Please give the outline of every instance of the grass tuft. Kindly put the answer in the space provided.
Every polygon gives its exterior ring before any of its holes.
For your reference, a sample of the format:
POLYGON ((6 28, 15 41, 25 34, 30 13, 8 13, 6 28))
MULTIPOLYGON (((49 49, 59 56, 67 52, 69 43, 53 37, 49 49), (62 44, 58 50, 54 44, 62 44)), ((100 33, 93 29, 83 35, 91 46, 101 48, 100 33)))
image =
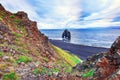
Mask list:
POLYGON ((37 76, 39 73, 40 72, 38 68, 36 68, 35 70, 34 68, 33 74, 37 76))
POLYGON ((4 53, 0 51, 0 57, 3 57, 4 55, 4 53))
POLYGON ((15 18, 15 15, 10 15, 10 18, 13 19, 15 18))
POLYGON ((18 60, 17 59, 17 63, 18 63, 25 62, 23 63, 31 62, 33 60, 29 57, 25 56, 20 56, 18 60))
POLYGON ((89 77, 94 75, 94 70, 92 68, 90 71, 82 75, 82 77, 89 77))
POLYGON ((8 73, 3 76, 3 80, 19 80, 18 75, 15 74, 17 73, 12 72, 10 73, 8 73))

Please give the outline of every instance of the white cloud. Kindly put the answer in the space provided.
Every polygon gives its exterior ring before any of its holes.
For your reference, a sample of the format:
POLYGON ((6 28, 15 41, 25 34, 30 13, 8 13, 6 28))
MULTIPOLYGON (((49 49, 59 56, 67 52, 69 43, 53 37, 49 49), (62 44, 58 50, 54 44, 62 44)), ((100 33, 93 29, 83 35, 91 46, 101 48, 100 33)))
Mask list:
POLYGON ((30 19, 35 20, 38 22, 38 28, 50 28, 48 29, 55 28, 80 28, 97 27, 103 27, 116 26, 120 26, 120 22, 119 21, 113 22, 111 21, 115 20, 113 19, 120 16, 120 4, 119 6, 120 0, 11 0, 0 0, 0 4, 1 2, 7 10, 14 12, 20 11, 24 11, 27 12, 30 18, 30 19), (85 14, 84 13, 89 13, 90 14, 84 17, 79 17, 85 14), (81 20, 79 19, 84 18, 81 20), (81 12, 85 12, 83 13, 81 12))
POLYGON ((18 11, 23 11, 27 12, 29 17, 31 18, 29 19, 38 20, 39 18, 39 16, 36 12, 36 8, 28 3, 27 0, 21 0, 23 1, 19 0, 11 0, 13 1, 9 0, 0 0, 0 4, 1 2, 3 6, 8 10, 15 13, 18 11))
MULTIPOLYGON (((120 3, 120 0, 110 0, 110 2, 108 2, 109 3, 109 5, 108 4, 106 8, 103 8, 100 12, 95 12, 93 13, 89 16, 85 18, 85 20, 92 20, 92 19, 114 19, 115 17, 120 16, 119 12, 120 13, 120 6, 119 3, 120 3), (110 3, 111 2, 111 3, 110 3)), ((109 0, 108 0, 109 1, 109 0)))
MULTIPOLYGON (((73 0, 75 1, 71 0, 51 0, 50 4, 49 2, 44 3, 46 2, 44 1, 42 1, 43 4, 48 6, 47 8, 51 8, 50 9, 47 14, 46 12, 44 16, 45 16, 44 19, 39 22, 39 27, 42 28, 66 28, 66 25, 71 22, 73 21, 73 22, 78 20, 80 15, 81 9, 78 4, 80 4, 80 1, 78 0, 73 0), (46 26, 44 26, 42 25, 45 24, 43 25, 50 24, 46 26), (50 26, 51 23, 52 26, 50 26), (48 20, 49 18, 49 22, 48 20), (52 2, 54 3, 51 3, 52 2)), ((46 9, 46 6, 42 6, 45 8, 46 9)), ((39 1, 40 3, 42 2, 40 1, 39 1)))

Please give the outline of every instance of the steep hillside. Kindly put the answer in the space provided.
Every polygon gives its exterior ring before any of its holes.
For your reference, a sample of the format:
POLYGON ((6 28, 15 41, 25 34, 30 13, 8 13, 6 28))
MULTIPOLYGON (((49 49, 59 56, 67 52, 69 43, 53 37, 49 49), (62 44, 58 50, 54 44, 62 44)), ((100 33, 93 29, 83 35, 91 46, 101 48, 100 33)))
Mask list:
MULTIPOLYGON (((21 11, 16 13, 12 13, 8 11, 5 10, 1 4, 0 5, 0 79, 7 80, 20 80, 18 79, 27 80, 38 80, 38 78, 41 80, 45 80, 48 78, 50 79, 49 75, 50 76, 56 76, 64 74, 64 75, 71 72, 72 68, 71 63, 65 59, 63 57, 64 54, 72 57, 70 54, 56 47, 51 45, 48 41, 48 39, 45 35, 38 31, 37 27, 37 23, 34 21, 29 20, 28 16, 25 12, 21 11), (59 54, 62 54, 58 51, 63 51, 62 55, 59 54), (57 50, 53 50, 56 48, 57 48, 57 50)), ((74 65, 75 65, 80 62, 80 59, 76 57, 74 57, 72 58, 78 62, 73 61, 74 65)))

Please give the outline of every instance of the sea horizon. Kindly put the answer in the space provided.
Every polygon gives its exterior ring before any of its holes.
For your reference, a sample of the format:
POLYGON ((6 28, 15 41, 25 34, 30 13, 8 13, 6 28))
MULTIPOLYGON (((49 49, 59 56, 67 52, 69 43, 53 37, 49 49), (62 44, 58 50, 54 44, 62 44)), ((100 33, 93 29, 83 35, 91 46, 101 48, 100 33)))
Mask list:
MULTIPOLYGON (((114 40, 119 36, 120 36, 120 28, 118 27, 112 28, 114 27, 109 27, 111 28, 86 28, 82 29, 84 28, 80 29, 68 29, 71 33, 71 39, 70 43, 75 44, 84 45, 88 46, 99 47, 110 48, 114 40)), ((40 29, 41 32, 46 35, 49 39, 58 40, 62 40, 62 36, 61 38, 63 31, 66 29, 40 29)))

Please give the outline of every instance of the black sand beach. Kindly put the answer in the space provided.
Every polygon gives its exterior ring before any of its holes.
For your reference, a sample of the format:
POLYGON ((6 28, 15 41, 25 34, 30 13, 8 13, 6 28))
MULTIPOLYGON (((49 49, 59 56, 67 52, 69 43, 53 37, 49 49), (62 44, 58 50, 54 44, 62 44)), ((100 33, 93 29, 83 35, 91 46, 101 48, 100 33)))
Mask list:
POLYGON ((70 52, 71 53, 78 55, 81 59, 85 59, 89 56, 93 55, 94 54, 98 54, 99 53, 108 51, 108 49, 107 48, 97 47, 88 46, 80 45, 69 43, 67 43, 61 40, 49 40, 50 42, 56 46, 60 47, 61 48, 70 52))

